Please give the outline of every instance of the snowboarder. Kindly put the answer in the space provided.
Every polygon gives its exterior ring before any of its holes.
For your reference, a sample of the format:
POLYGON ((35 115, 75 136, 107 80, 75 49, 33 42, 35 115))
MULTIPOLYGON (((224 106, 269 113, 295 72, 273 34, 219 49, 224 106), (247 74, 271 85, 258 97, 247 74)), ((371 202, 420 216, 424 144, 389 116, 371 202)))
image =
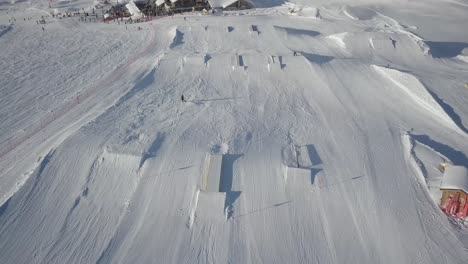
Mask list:
POLYGON ((186 102, 187 102, 184 96, 185 95, 181 95, 181 101, 185 103, 186 102))
POLYGON ((297 56, 297 52, 295 50, 293 53, 293 56, 297 56))
POLYGON ((42 27, 42 30, 45 31, 45 29, 46 28, 42 27))
POLYGON ((322 17, 320 11, 320 9, 317 9, 316 13, 316 17, 317 19, 321 19, 322 17))

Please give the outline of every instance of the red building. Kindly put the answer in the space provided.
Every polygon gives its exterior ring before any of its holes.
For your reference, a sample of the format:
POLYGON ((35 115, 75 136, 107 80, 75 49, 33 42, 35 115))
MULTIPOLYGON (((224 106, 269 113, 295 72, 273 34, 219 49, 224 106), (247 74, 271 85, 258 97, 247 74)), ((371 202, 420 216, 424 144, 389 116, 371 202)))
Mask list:
POLYGON ((454 217, 462 219, 466 219, 468 212, 468 169, 462 166, 448 166, 445 170, 441 186, 442 196, 440 204, 442 211, 454 217))

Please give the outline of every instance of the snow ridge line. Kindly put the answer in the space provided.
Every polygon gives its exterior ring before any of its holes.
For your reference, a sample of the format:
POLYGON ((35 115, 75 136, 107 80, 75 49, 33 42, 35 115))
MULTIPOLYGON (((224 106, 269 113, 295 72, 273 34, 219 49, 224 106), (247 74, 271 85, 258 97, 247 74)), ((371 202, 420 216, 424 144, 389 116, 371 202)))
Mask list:
POLYGON ((378 12, 377 13, 380 19, 389 24, 390 24, 391 28, 395 30, 396 33, 400 33, 408 36, 421 50, 425 55, 428 55, 430 49, 424 41, 424 39, 419 36, 418 35, 407 30, 396 20, 390 17, 384 15, 378 12))
POLYGON ((410 136, 412 135, 408 132, 404 132, 403 134, 402 132, 402 142, 405 153, 406 160, 410 161, 410 164, 417 173, 417 179, 422 183, 426 183, 427 174, 427 170, 422 162, 417 156, 415 152, 415 140, 410 136))
MULTIPOLYGON (((145 168, 143 167, 144 163, 135 170, 137 176, 138 176, 136 181, 135 188, 131 192, 128 199, 128 203, 124 212, 119 217, 117 225, 113 234, 110 238, 107 244, 100 254, 95 263, 97 264, 108 263, 113 263, 114 255, 111 255, 112 250, 120 246, 117 245, 118 241, 122 240, 121 237, 126 237, 128 230, 122 230, 120 226, 124 225, 127 220, 127 215, 130 211, 129 209, 130 203, 133 199, 137 191, 145 168)), ((101 164, 103 159, 103 155, 101 161, 100 159, 99 164, 101 164)))
POLYGON ((353 20, 359 20, 359 19, 353 16, 345 9, 343 9, 343 14, 349 18, 353 20))
POLYGON ((196 210, 198 206, 198 202, 200 191, 200 189, 197 189, 191 202, 190 207, 190 212, 187 224, 187 228, 191 229, 193 225, 195 218, 196 210))
POLYGON ((77 208, 82 198, 87 196, 88 192, 88 186, 90 183, 92 179, 94 172, 102 161, 103 159, 102 155, 101 155, 96 158, 91 167, 86 178, 86 182, 82 189, 81 193, 80 194, 75 200, 72 206, 68 211, 65 217, 65 219, 61 227, 60 228, 59 235, 60 235, 54 242, 45 255, 45 259, 50 259, 51 255, 56 247, 58 245, 63 241, 64 237, 64 233, 66 229, 69 224, 70 218, 75 209, 77 208))
POLYGON ((468 158, 463 151, 456 149, 451 146, 441 142, 439 142, 431 138, 427 135, 422 134, 420 135, 415 134, 411 134, 411 136, 417 143, 422 145, 432 150, 446 160, 455 165, 468 166, 468 158))
POLYGON ((38 165, 33 171, 31 174, 24 175, 27 177, 24 177, 16 184, 14 189, 8 193, 4 194, 2 198, 2 202, 0 206, 4 206, 3 205, 8 203, 14 196, 24 185, 27 181, 31 179, 31 177, 30 176, 35 174, 35 177, 34 182, 25 199, 26 201, 30 200, 31 197, 40 180, 45 169, 52 158, 54 156, 56 149, 51 149, 38 165))
POLYGON ((140 160, 138 170, 140 170, 148 159, 156 157, 156 154, 161 147, 164 141, 166 136, 165 133, 158 132, 155 139, 153 141, 148 148, 143 154, 140 160))
POLYGON ((183 44, 184 42, 184 33, 177 28, 174 29, 174 34, 172 42, 169 47, 172 49, 183 44))
POLYGON ((396 69, 393 69, 375 65, 371 65, 371 68, 381 75, 383 77, 389 80, 398 87, 406 93, 406 94, 423 108, 428 111, 437 116, 448 124, 457 131, 462 132, 460 133, 465 134, 462 128, 460 128, 457 124, 452 118, 440 105, 429 90, 414 76, 412 74, 406 73, 396 69))

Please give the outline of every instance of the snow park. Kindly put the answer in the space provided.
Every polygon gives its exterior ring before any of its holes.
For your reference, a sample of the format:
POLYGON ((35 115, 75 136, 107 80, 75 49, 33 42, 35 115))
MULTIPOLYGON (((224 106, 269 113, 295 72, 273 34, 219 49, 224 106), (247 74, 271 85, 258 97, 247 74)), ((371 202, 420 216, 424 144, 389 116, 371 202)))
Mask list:
POLYGON ((43 0, 0 0, 0 264, 210 263, 237 264, 253 263, 410 264, 468 264, 468 0, 43 0))

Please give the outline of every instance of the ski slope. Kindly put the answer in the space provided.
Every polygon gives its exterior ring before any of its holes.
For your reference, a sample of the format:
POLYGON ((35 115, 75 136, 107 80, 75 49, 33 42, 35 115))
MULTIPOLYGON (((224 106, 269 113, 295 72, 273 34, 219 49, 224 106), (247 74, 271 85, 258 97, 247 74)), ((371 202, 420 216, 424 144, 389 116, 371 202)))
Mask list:
POLYGON ((214 15, 191 13, 160 18, 139 24, 80 22, 78 17, 58 18, 47 17, 45 26, 34 22, 52 10, 64 11, 93 6, 93 1, 56 1, 49 10, 47 0, 13 1, 0 2, 0 106, 0 263, 438 263, 468 263, 468 226, 450 219, 438 209, 438 185, 441 175, 436 168, 440 161, 468 167, 468 63, 462 59, 468 46, 468 2, 461 0, 431 1, 291 1, 257 0, 257 8, 214 15), (188 102, 180 102, 182 93, 188 102))

